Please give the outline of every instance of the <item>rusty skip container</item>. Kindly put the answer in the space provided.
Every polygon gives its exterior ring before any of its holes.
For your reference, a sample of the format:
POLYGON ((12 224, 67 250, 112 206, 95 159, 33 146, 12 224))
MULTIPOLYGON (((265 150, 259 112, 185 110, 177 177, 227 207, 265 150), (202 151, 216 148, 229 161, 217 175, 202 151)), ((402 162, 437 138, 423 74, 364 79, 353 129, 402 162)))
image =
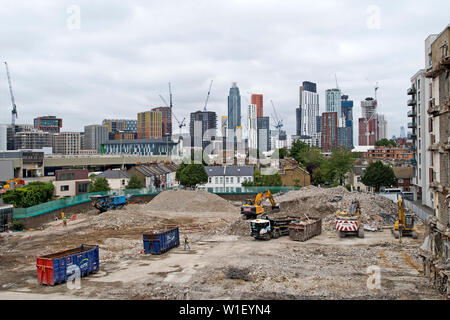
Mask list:
POLYGON ((289 226, 289 236, 291 240, 303 242, 313 237, 321 234, 322 228, 322 218, 309 218, 309 220, 305 220, 298 222, 291 223, 289 226))

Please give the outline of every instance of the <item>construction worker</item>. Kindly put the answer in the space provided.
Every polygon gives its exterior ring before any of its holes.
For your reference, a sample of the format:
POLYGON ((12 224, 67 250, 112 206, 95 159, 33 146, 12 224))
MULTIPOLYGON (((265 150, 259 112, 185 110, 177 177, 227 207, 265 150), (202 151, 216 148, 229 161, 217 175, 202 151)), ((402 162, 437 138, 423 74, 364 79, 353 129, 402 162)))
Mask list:
POLYGON ((64 212, 62 212, 61 215, 63 222, 63 226, 66 227, 67 227, 67 220, 65 216, 64 212))
POLYGON ((189 240, 188 238, 185 234, 184 239, 184 249, 185 251, 187 247, 190 251, 189 240))

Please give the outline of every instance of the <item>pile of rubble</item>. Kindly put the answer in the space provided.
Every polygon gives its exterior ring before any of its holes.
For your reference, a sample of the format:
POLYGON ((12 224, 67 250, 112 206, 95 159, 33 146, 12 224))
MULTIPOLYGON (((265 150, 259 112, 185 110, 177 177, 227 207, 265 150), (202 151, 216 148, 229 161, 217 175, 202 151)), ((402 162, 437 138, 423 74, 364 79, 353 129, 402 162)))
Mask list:
MULTIPOLYGON (((321 188, 313 186, 309 186, 301 189, 274 196, 274 200, 280 205, 280 213, 271 213, 271 205, 268 199, 264 200, 263 204, 265 212, 271 216, 288 216, 303 219, 307 217, 313 217, 322 218, 323 229, 332 231, 335 227, 335 213, 342 211, 348 211, 352 202, 355 200, 359 201, 363 218, 363 223, 368 226, 378 229, 385 225, 391 225, 397 212, 397 205, 388 199, 376 194, 357 192, 350 192, 345 188, 340 186, 333 188, 321 188)), ((225 228, 225 234, 240 235, 248 235, 249 231, 249 223, 240 219, 230 224, 225 228)))
POLYGON ((163 211, 180 212, 230 212, 235 213, 238 209, 226 200, 215 194, 200 190, 168 190, 170 191, 165 191, 156 196, 151 202, 146 205, 146 209, 159 212, 163 211))

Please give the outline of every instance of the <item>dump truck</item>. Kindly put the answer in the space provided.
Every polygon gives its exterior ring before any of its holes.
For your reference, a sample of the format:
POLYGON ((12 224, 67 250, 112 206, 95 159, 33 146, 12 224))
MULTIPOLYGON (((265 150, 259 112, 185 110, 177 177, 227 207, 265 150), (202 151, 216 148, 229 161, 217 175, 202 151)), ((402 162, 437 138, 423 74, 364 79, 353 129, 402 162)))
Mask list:
POLYGON ((101 213, 105 212, 111 209, 112 210, 120 209, 127 204, 128 204, 129 200, 132 196, 133 195, 127 195, 129 196, 123 195, 93 195, 95 196, 90 196, 92 203, 93 207, 94 207, 99 210, 100 214, 101 213))
POLYGON ((260 216, 264 213, 264 209, 261 203, 263 199, 268 198, 272 205, 272 212, 279 212, 280 208, 278 204, 276 204, 269 189, 268 191, 257 194, 254 200, 250 199, 245 202, 241 207, 241 211, 242 217, 246 220, 255 219, 260 216))
POLYGON ((285 217, 279 218, 263 217, 265 218, 252 220, 250 224, 251 228, 251 236, 256 239, 263 240, 269 240, 273 238, 275 239, 285 235, 289 235, 289 226, 292 222, 296 222, 298 220, 295 218, 285 217))
POLYGON ((398 239, 402 236, 410 236, 414 239, 418 239, 418 234, 414 227, 414 215, 410 213, 405 212, 403 199, 400 195, 398 198, 398 216, 395 222, 393 227, 392 232, 395 238, 398 239))
POLYGON ((348 235, 355 235, 360 238, 364 238, 364 226, 363 226, 359 201, 355 200, 351 204, 348 212, 337 212, 335 221, 336 225, 336 229, 339 237, 342 238, 346 237, 348 235))

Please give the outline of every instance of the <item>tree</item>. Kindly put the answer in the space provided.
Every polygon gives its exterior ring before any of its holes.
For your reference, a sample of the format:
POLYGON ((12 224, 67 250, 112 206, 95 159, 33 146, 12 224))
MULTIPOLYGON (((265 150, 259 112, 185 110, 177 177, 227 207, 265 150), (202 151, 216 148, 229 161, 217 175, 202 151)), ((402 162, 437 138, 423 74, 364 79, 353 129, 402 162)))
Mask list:
POLYGON ((288 150, 287 152, 286 148, 282 148, 280 149, 279 150, 279 159, 284 159, 287 155, 288 157, 288 150))
POLYGON ((185 162, 181 162, 176 171, 176 175, 175 179, 180 182, 181 178, 181 173, 187 166, 187 164, 185 162))
POLYGON ((208 182, 208 176, 206 172, 205 168, 203 164, 190 164, 183 167, 185 168, 176 173, 178 174, 179 180, 182 185, 195 188, 199 184, 203 184, 208 182))
POLYGON ((394 173, 393 169, 389 166, 385 166, 380 160, 376 162, 370 163, 360 181, 367 186, 374 187, 376 192, 378 192, 382 186, 389 187, 395 184, 397 180, 394 173))
POLYGON ((127 187, 125 188, 130 189, 139 189, 143 187, 142 183, 137 176, 138 175, 132 174, 129 181, 127 187))
POLYGON ((391 139, 389 140, 386 138, 384 138, 375 142, 375 146, 383 146, 390 147, 388 146, 394 147, 398 146, 397 145, 395 141, 391 139))
POLYGON ((110 188, 109 184, 106 178, 93 178, 89 186, 89 192, 94 192, 109 191, 110 189, 110 188))
POLYGON ((269 175, 261 175, 260 171, 256 169, 254 173, 254 177, 253 181, 247 181, 242 183, 242 186, 248 187, 249 186, 282 186, 282 182, 281 177, 279 174, 269 175))
POLYGON ((309 152, 310 146, 309 148, 308 144, 300 140, 296 140, 293 144, 290 150, 290 156, 300 163, 304 164, 304 157, 307 152, 309 152))
POLYGON ((7 191, 3 196, 3 200, 5 203, 14 205, 14 207, 19 208, 25 208, 37 205, 43 203, 47 202, 53 199, 54 187, 52 183, 36 182, 32 182, 27 185, 23 187, 7 191))
POLYGON ((351 152, 345 149, 335 150, 330 158, 326 162, 326 175, 328 182, 332 185, 343 185, 346 174, 351 170, 354 160, 353 156, 351 152))

